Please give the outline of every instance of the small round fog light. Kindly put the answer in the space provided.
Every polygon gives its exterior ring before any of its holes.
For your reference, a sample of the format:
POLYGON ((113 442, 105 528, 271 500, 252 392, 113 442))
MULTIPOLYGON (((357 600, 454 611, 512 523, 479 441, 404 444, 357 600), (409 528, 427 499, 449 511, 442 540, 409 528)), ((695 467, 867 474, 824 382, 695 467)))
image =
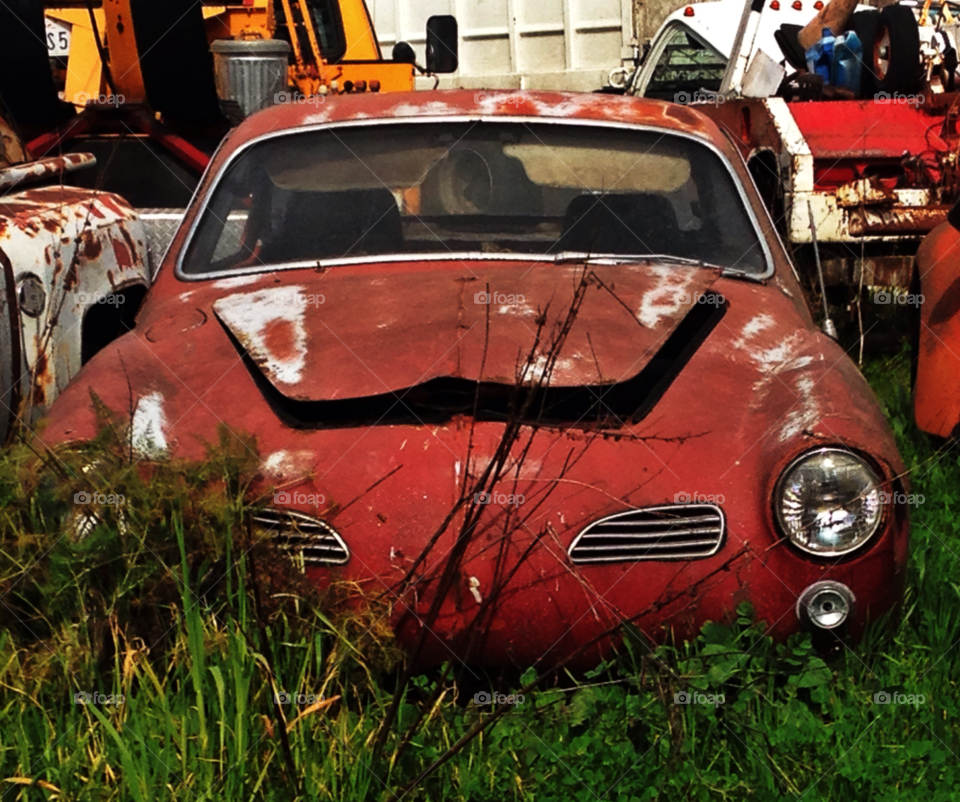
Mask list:
POLYGON ((824 581, 810 586, 803 593, 797 603, 797 615, 800 620, 822 629, 834 629, 846 621, 856 600, 851 590, 840 582, 824 581))

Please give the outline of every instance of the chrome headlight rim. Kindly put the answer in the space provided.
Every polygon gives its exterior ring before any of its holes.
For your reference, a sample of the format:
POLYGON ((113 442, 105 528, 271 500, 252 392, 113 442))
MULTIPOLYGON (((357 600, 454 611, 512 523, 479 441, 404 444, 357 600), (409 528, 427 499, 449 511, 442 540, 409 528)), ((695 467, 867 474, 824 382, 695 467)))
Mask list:
POLYGON ((888 517, 882 510, 872 531, 858 543, 848 549, 826 551, 812 549, 797 541, 791 535, 783 517, 783 495, 787 478, 797 466, 813 457, 829 454, 839 454, 857 459, 873 480, 879 490, 884 484, 883 473, 872 458, 854 449, 840 445, 816 447, 802 452, 792 459, 782 470, 775 485, 773 500, 774 516, 781 536, 786 543, 809 557, 828 559, 847 558, 870 546, 884 526, 888 517))

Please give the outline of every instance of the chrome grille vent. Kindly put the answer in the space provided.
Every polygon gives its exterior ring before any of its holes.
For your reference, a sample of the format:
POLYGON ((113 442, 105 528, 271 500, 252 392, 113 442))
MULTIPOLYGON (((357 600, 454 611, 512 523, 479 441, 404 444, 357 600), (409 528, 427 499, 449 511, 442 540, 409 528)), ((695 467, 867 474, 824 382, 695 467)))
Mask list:
POLYGON ((721 507, 711 504, 689 504, 645 508, 616 514, 591 523, 578 535, 569 549, 569 556, 575 564, 618 562, 631 562, 645 560, 689 560, 705 558, 716 554, 722 545, 725 529, 725 520, 721 507))
POLYGON ((276 545, 301 560, 307 565, 343 565, 350 560, 350 552, 340 535, 330 526, 321 520, 295 511, 269 508, 253 516, 253 523, 256 528, 269 534, 276 545))

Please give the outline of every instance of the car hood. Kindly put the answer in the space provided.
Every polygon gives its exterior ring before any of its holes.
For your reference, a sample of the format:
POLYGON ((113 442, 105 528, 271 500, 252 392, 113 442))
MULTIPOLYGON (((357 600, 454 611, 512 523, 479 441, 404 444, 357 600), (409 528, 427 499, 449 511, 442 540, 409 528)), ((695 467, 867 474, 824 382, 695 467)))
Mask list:
POLYGON ((220 297, 212 305, 215 316, 233 339, 236 347, 284 397, 298 401, 329 401, 383 395, 443 378, 508 385, 538 383, 548 371, 550 387, 604 386, 628 381, 644 369, 684 318, 703 304, 705 294, 718 278, 718 271, 670 265, 628 265, 616 267, 615 280, 607 283, 599 272, 586 273, 582 264, 515 269, 462 264, 418 274, 344 275, 325 280, 244 289, 220 297))

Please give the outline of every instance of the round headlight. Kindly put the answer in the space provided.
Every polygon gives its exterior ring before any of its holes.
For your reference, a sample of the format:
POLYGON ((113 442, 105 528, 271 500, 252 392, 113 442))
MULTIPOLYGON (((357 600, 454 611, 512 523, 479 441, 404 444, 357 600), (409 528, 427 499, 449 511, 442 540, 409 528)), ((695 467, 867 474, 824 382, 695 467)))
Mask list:
POLYGON ((784 534, 799 548, 811 554, 827 557, 844 555, 862 546, 879 528, 882 517, 880 481, 874 472, 862 459, 848 451, 828 448, 810 452, 795 460, 784 472, 778 484, 776 506, 779 522, 784 534))

